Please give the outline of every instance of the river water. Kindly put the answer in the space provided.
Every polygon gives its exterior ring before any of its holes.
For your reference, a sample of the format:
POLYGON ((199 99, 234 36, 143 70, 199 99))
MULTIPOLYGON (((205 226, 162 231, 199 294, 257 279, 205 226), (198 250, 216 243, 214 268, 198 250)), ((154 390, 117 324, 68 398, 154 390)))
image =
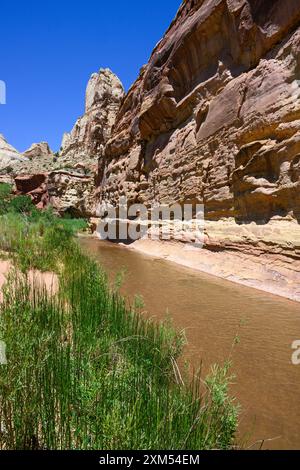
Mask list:
MULTIPOLYGON (((196 368, 202 363, 206 372, 214 362, 223 363, 225 359, 232 357, 235 380, 230 390, 241 404, 239 439, 241 444, 250 446, 258 440, 266 439, 263 449, 300 449, 300 367, 292 364, 292 343, 296 340, 300 340, 300 307, 298 303, 229 282, 159 259, 143 255, 125 247, 107 242, 87 238, 80 241, 86 251, 100 262, 112 280, 119 271, 125 272, 122 293, 132 302, 136 294, 141 295, 144 301, 146 314, 159 320, 167 317, 172 318, 175 327, 186 330, 187 343, 183 356, 196 368), (232 345, 237 334, 240 341, 232 350, 232 345)), ((252 448, 259 448, 259 443, 252 448)))

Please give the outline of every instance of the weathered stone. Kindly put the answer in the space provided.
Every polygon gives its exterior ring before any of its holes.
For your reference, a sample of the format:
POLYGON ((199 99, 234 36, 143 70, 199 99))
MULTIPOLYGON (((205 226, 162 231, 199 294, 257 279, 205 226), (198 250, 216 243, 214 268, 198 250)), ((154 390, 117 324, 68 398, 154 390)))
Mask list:
POLYGON ((270 2, 238 0, 204 0, 184 2, 169 30, 155 49, 147 66, 143 68, 140 77, 128 93, 119 112, 112 136, 105 149, 105 158, 101 159, 99 172, 102 176, 101 198, 115 203, 122 194, 148 202, 158 199, 162 202, 182 202, 191 200, 205 203, 207 219, 217 220, 223 217, 232 217, 241 222, 255 221, 266 222, 275 216, 299 218, 299 148, 300 86, 299 77, 300 31, 300 9, 298 0, 291 0, 284 9, 280 0, 270 2), (140 184, 142 174, 146 177, 147 183, 140 184), (263 146, 257 146, 256 141, 265 141, 263 146))
POLYGON ((61 151, 56 163, 52 168, 54 171, 49 173, 48 184, 48 192, 51 205, 60 213, 68 212, 74 215, 89 217, 95 214, 95 182, 98 158, 102 156, 104 146, 110 137, 112 128, 124 94, 123 86, 117 76, 108 69, 100 69, 99 73, 92 74, 87 86, 84 116, 78 120, 70 134, 64 134, 61 151))
POLYGON ((94 213, 94 196, 95 184, 94 175, 90 175, 90 176, 74 172, 70 173, 63 171, 56 171, 48 174, 47 187, 50 203, 55 210, 61 214, 69 214, 76 217, 91 217, 94 213))
POLYGON ((53 153, 50 148, 47 142, 42 142, 40 143, 36 143, 32 144, 30 148, 23 153, 24 156, 31 160, 36 158, 45 157, 53 158, 53 153))
POLYGON ((124 96, 124 90, 119 78, 108 69, 100 69, 99 73, 94 73, 89 80, 86 91, 85 108, 85 112, 84 116, 78 119, 71 133, 64 134, 62 144, 61 157, 86 158, 86 157, 93 158, 95 162, 99 156, 101 156, 104 146, 110 137, 112 128, 114 124, 116 115, 119 109, 122 100, 124 96))
POLYGON ((14 147, 7 143, 7 142, 3 135, 0 134, 0 170, 2 173, 6 173, 6 174, 13 170, 14 165, 15 165, 19 162, 23 162, 27 160, 14 148, 14 147))
POLYGON ((42 209, 46 207, 49 201, 48 193, 47 188, 47 174, 36 174, 32 175, 20 175, 15 178, 16 194, 21 195, 26 195, 30 196, 33 202, 37 207, 37 208, 42 209))
MULTIPOLYGON (((227 233, 232 242, 219 237, 218 249, 256 255, 255 245, 264 245, 264 255, 280 251, 288 266, 299 248, 291 241, 289 255, 284 247, 284 239, 275 237, 271 244, 269 223, 291 223, 292 233, 300 233, 300 0, 271 0, 186 0, 180 8, 175 19, 163 38, 155 48, 147 65, 142 69, 139 77, 126 96, 118 114, 111 138, 105 148, 104 156, 99 162, 99 200, 117 205, 121 196, 126 196, 130 202, 144 202, 148 207, 154 202, 167 204, 191 202, 205 204, 205 220, 215 222, 210 227, 210 240, 214 240, 214 231, 219 234, 225 221, 230 221, 238 232, 253 222, 259 229, 259 237, 235 237, 232 232, 227 233)), ((214 246, 206 238, 206 248, 214 251, 214 246)), ((299 281, 299 264, 295 264, 299 281)))

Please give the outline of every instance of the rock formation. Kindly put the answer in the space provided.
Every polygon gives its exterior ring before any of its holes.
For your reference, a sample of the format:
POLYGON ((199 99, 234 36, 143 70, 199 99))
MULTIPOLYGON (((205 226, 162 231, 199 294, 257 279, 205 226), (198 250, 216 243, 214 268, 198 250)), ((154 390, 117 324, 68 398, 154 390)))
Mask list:
POLYGON ((53 155, 47 143, 33 144, 30 149, 23 153, 27 161, 17 165, 14 171, 17 194, 28 194, 40 209, 50 203, 56 211, 62 214, 67 212, 75 216, 92 217, 95 213, 95 183, 97 171, 97 162, 103 151, 104 146, 111 136, 111 130, 125 92, 120 81, 109 69, 100 69, 99 73, 94 73, 91 77, 87 86, 85 104, 85 114, 76 123, 70 134, 65 134, 59 155, 53 155))
POLYGON ((287 263, 299 281, 300 263, 300 239, 299 235, 300 205, 300 0, 185 0, 181 6, 175 19, 127 95, 118 114, 112 134, 99 165, 99 200, 117 204, 121 196, 126 196, 130 202, 141 202, 149 206, 154 202, 166 204, 193 202, 204 203, 206 223, 206 248, 219 251, 260 254, 275 256, 274 263, 287 263), (292 235, 290 240, 285 238, 289 232, 281 229, 289 222, 292 235))
POLYGON ((36 158, 45 157, 53 157, 53 153, 50 148, 47 142, 43 142, 39 143, 36 143, 32 144, 30 148, 23 153, 23 155, 27 158, 31 160, 36 158))
POLYGON ((18 162, 23 162, 27 160, 13 147, 9 144, 7 142, 3 135, 0 134, 0 173, 4 175, 5 174, 9 173, 18 162))
POLYGON ((108 69, 100 69, 99 73, 92 74, 87 86, 85 104, 85 112, 84 116, 78 119, 71 133, 64 134, 61 152, 61 157, 71 156, 77 158, 92 158, 95 162, 100 155, 104 146, 109 139, 111 134, 111 130, 121 103, 124 97, 124 90, 119 78, 108 69))
POLYGON ((104 146, 110 138, 115 119, 121 103, 124 97, 124 90, 119 78, 108 69, 100 69, 99 73, 93 73, 87 85, 85 101, 85 114, 76 123, 70 134, 64 134, 61 151, 56 166, 60 165, 60 169, 50 172, 48 179, 48 192, 50 202, 57 211, 61 213, 69 212, 73 215, 91 217, 95 211, 95 201, 94 194, 98 160, 102 155, 104 146))
POLYGON ((95 189, 95 174, 87 174, 75 169, 72 171, 56 171, 49 174, 47 182, 47 189, 50 203, 59 213, 63 214, 67 213, 74 217, 91 217, 94 215, 95 207, 94 195, 95 189))
POLYGON ((38 209, 43 209, 49 204, 49 199, 47 187, 47 183, 48 175, 41 173, 37 173, 32 175, 25 175, 21 174, 15 177, 16 195, 26 195, 30 196, 33 202, 38 209))
POLYGON ((106 146, 105 157, 100 169, 105 175, 102 193, 109 201, 126 193, 132 200, 151 202, 157 197, 168 202, 194 200, 205 203, 207 219, 217 220, 223 217, 233 217, 242 222, 257 221, 265 222, 275 216, 290 216, 298 220, 300 205, 299 195, 300 83, 299 67, 300 45, 300 0, 281 1, 239 0, 188 0, 183 3, 174 22, 154 51, 149 62, 128 94, 119 112, 112 137, 106 146))

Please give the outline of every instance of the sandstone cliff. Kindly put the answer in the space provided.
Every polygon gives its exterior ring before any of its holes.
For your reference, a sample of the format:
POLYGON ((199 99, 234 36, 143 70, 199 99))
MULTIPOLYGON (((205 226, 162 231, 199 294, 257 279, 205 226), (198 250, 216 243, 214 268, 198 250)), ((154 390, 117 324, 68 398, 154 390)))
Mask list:
MULTIPOLYGON (((181 6, 175 19, 127 95, 118 114, 111 138, 99 163, 99 200, 117 204, 121 196, 127 196, 130 202, 143 202, 149 206, 155 201, 166 204, 192 202, 204 203, 206 222, 206 249, 266 256, 271 265, 289 266, 293 280, 299 281, 300 263, 300 90, 300 0, 185 0, 181 6)), ((282 274, 279 267, 274 276, 283 277, 288 282, 288 274, 282 274)), ((294 297, 300 297, 300 288, 294 285, 294 297)))
POLYGON ((60 169, 54 171, 49 174, 47 184, 49 200, 53 207, 60 213, 69 212, 76 216, 93 216, 95 209, 95 201, 94 194, 97 175, 97 160, 102 156, 104 147, 111 135, 111 131, 124 96, 124 90, 119 78, 108 69, 100 69, 99 73, 92 74, 87 86, 85 100, 85 114, 78 119, 71 133, 64 134, 61 151, 57 161, 60 169))
POLYGON ((108 69, 100 69, 99 73, 94 73, 89 80, 86 91, 85 106, 85 112, 84 116, 78 119, 72 131, 63 135, 61 154, 62 157, 69 156, 85 158, 94 158, 96 160, 102 152, 104 146, 111 136, 111 130, 121 103, 124 97, 124 90, 119 78, 108 69))
POLYGON ((111 135, 111 130, 124 95, 123 87, 118 77, 108 69, 100 69, 99 73, 94 73, 89 80, 86 91, 85 104, 85 114, 76 123, 71 133, 64 135, 61 150, 58 155, 53 155, 47 143, 35 144, 23 154, 31 161, 20 163, 16 168, 15 174, 17 174, 15 181, 18 194, 28 194, 40 209, 51 203, 56 211, 62 214, 67 212, 75 216, 84 217, 94 216, 95 210, 95 199, 94 195, 97 176, 97 163, 103 152, 104 147, 111 135))

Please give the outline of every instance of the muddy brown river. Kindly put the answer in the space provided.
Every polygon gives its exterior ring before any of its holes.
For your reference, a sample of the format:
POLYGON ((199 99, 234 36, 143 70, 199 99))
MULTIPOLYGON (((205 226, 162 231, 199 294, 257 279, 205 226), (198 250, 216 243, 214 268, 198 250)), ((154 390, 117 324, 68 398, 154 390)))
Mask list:
MULTIPOLYGON (((300 340, 300 304, 229 282, 159 259, 148 257, 122 246, 87 238, 80 241, 84 249, 101 263, 109 275, 111 279, 122 270, 126 271, 121 292, 126 295, 131 303, 136 294, 142 296, 147 314, 160 320, 167 316, 172 318, 175 327, 185 330, 188 343, 184 351, 184 358, 189 360, 196 369, 202 360, 205 371, 216 362, 222 363, 230 356, 234 339, 238 333, 240 341, 232 351, 233 371, 236 377, 230 392, 237 397, 241 407, 239 433, 239 440, 244 445, 250 446, 259 440, 265 440, 263 449, 300 449, 300 367, 292 364, 292 343, 296 340, 300 340)), ((260 448, 258 442, 253 448, 260 448)))

